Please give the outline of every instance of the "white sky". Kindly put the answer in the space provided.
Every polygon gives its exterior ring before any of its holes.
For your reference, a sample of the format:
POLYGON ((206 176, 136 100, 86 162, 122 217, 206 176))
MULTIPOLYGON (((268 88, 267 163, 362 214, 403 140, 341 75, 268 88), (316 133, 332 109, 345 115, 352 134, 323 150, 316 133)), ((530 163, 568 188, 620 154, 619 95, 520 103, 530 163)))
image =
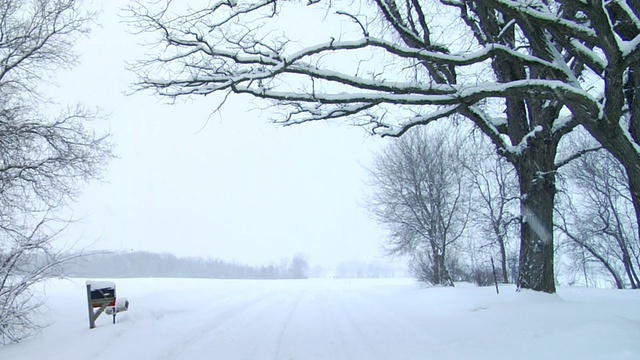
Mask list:
POLYGON ((94 248, 167 252, 182 256, 203 256, 254 264, 271 263, 300 252, 308 255, 312 264, 332 265, 347 260, 371 261, 380 258, 384 232, 367 215, 363 206, 367 173, 363 166, 370 162, 373 151, 389 140, 369 137, 363 129, 319 123, 281 129, 268 122, 265 117, 243 98, 235 97, 203 127, 216 102, 203 97, 171 106, 147 92, 127 97, 123 93, 136 78, 125 69, 125 61, 132 61, 144 53, 144 48, 135 44, 141 40, 128 33, 115 11, 127 1, 97 1, 104 9, 90 37, 77 43, 81 65, 71 71, 61 72, 57 79, 60 86, 52 96, 61 103, 81 103, 102 108, 109 116, 108 123, 118 158, 111 163, 105 175, 106 183, 88 185, 78 203, 73 206, 74 216, 83 219, 68 232, 67 241, 82 237, 81 245, 99 239, 94 248))

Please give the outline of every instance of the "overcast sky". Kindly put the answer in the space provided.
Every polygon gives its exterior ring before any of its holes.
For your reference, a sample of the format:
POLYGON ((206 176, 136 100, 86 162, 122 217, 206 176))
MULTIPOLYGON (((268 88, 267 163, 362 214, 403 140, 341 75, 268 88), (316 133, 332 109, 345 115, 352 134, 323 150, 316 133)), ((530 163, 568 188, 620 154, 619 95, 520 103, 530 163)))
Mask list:
POLYGON ((362 205, 365 200, 367 171, 363 168, 370 163, 373 152, 389 141, 370 137, 363 129, 324 123, 316 123, 287 128, 278 127, 268 122, 265 114, 255 110, 247 98, 233 97, 220 113, 209 117, 215 103, 211 97, 200 97, 171 106, 149 93, 124 96, 135 77, 125 69, 125 63, 143 55, 145 50, 136 44, 144 40, 129 34, 117 14, 125 1, 95 1, 105 7, 89 37, 76 43, 81 65, 70 71, 61 72, 57 79, 60 86, 51 94, 58 102, 99 106, 108 116, 106 123, 113 137, 117 158, 108 167, 104 184, 93 183, 86 187, 83 195, 73 207, 74 215, 83 219, 68 231, 67 242, 80 238, 83 245, 98 239, 95 248, 117 250, 140 250, 173 253, 180 256, 203 256, 254 264, 271 263, 298 253, 307 254, 312 264, 332 265, 349 259, 365 261, 380 259, 384 232, 366 213, 362 205))

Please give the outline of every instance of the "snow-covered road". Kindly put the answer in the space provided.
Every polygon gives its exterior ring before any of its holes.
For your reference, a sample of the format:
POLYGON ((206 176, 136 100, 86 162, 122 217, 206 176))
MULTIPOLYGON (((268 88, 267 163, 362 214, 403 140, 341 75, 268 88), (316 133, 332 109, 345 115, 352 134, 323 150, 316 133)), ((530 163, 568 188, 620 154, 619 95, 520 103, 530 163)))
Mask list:
POLYGON ((128 297, 131 303, 130 311, 119 315, 115 326, 105 314, 98 320, 96 329, 88 329, 83 281, 56 281, 48 286, 49 306, 47 317, 54 323, 36 338, 18 344, 0 348, 0 359, 58 359, 62 360, 85 359, 370 359, 569 359, 640 359, 637 341, 640 336, 640 292, 563 288, 559 296, 530 293, 515 294, 512 287, 504 287, 501 295, 495 295, 495 289, 460 286, 454 289, 421 287, 409 279, 371 280, 342 280, 338 279, 273 281, 171 279, 116 279, 118 295, 128 297))

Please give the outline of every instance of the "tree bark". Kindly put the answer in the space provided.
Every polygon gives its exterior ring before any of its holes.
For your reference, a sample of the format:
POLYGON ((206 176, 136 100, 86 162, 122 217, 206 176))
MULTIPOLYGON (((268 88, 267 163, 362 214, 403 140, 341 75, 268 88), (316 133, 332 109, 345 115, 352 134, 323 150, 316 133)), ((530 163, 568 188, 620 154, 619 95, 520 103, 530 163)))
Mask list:
POLYGON ((539 139, 532 142, 516 163, 521 194, 521 241, 519 265, 518 288, 530 289, 550 293, 555 293, 554 268, 553 219, 554 200, 556 191, 554 162, 556 147, 543 139, 539 139))
POLYGON ((432 280, 435 285, 438 285, 442 283, 441 280, 440 276, 441 272, 441 266, 439 252, 436 245, 432 242, 431 245, 433 257, 432 272, 433 270, 433 280, 432 280))
POLYGON ((503 283, 509 283, 509 281, 507 269, 507 258, 506 249, 503 236, 499 236, 498 241, 498 242, 500 249, 500 254, 501 258, 500 260, 502 269, 501 270, 501 274, 503 279, 503 283))

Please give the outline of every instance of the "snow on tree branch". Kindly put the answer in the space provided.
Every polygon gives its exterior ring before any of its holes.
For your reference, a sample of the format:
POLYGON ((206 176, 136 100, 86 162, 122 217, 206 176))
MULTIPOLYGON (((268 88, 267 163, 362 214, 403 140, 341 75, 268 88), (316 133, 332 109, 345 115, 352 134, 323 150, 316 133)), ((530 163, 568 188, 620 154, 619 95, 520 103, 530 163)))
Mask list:
POLYGON ((581 125, 627 169, 635 207, 640 210, 640 7, 634 1, 530 0, 442 0, 438 2, 417 0, 331 1, 309 1, 306 5, 298 2, 264 1, 219 1, 197 10, 173 1, 145 7, 140 1, 131 6, 131 22, 137 32, 151 34, 156 39, 149 57, 132 66, 140 78, 135 88, 171 98, 215 93, 242 94, 266 101, 274 110, 272 120, 285 126, 310 121, 343 119, 382 136, 401 136, 413 127, 456 116, 471 120, 494 144, 497 151, 515 166, 520 182, 522 209, 527 209, 539 230, 523 222, 521 270, 536 269, 520 278, 523 287, 553 292, 553 246, 546 235, 552 233, 552 212, 555 190, 555 158, 561 138, 581 125))

